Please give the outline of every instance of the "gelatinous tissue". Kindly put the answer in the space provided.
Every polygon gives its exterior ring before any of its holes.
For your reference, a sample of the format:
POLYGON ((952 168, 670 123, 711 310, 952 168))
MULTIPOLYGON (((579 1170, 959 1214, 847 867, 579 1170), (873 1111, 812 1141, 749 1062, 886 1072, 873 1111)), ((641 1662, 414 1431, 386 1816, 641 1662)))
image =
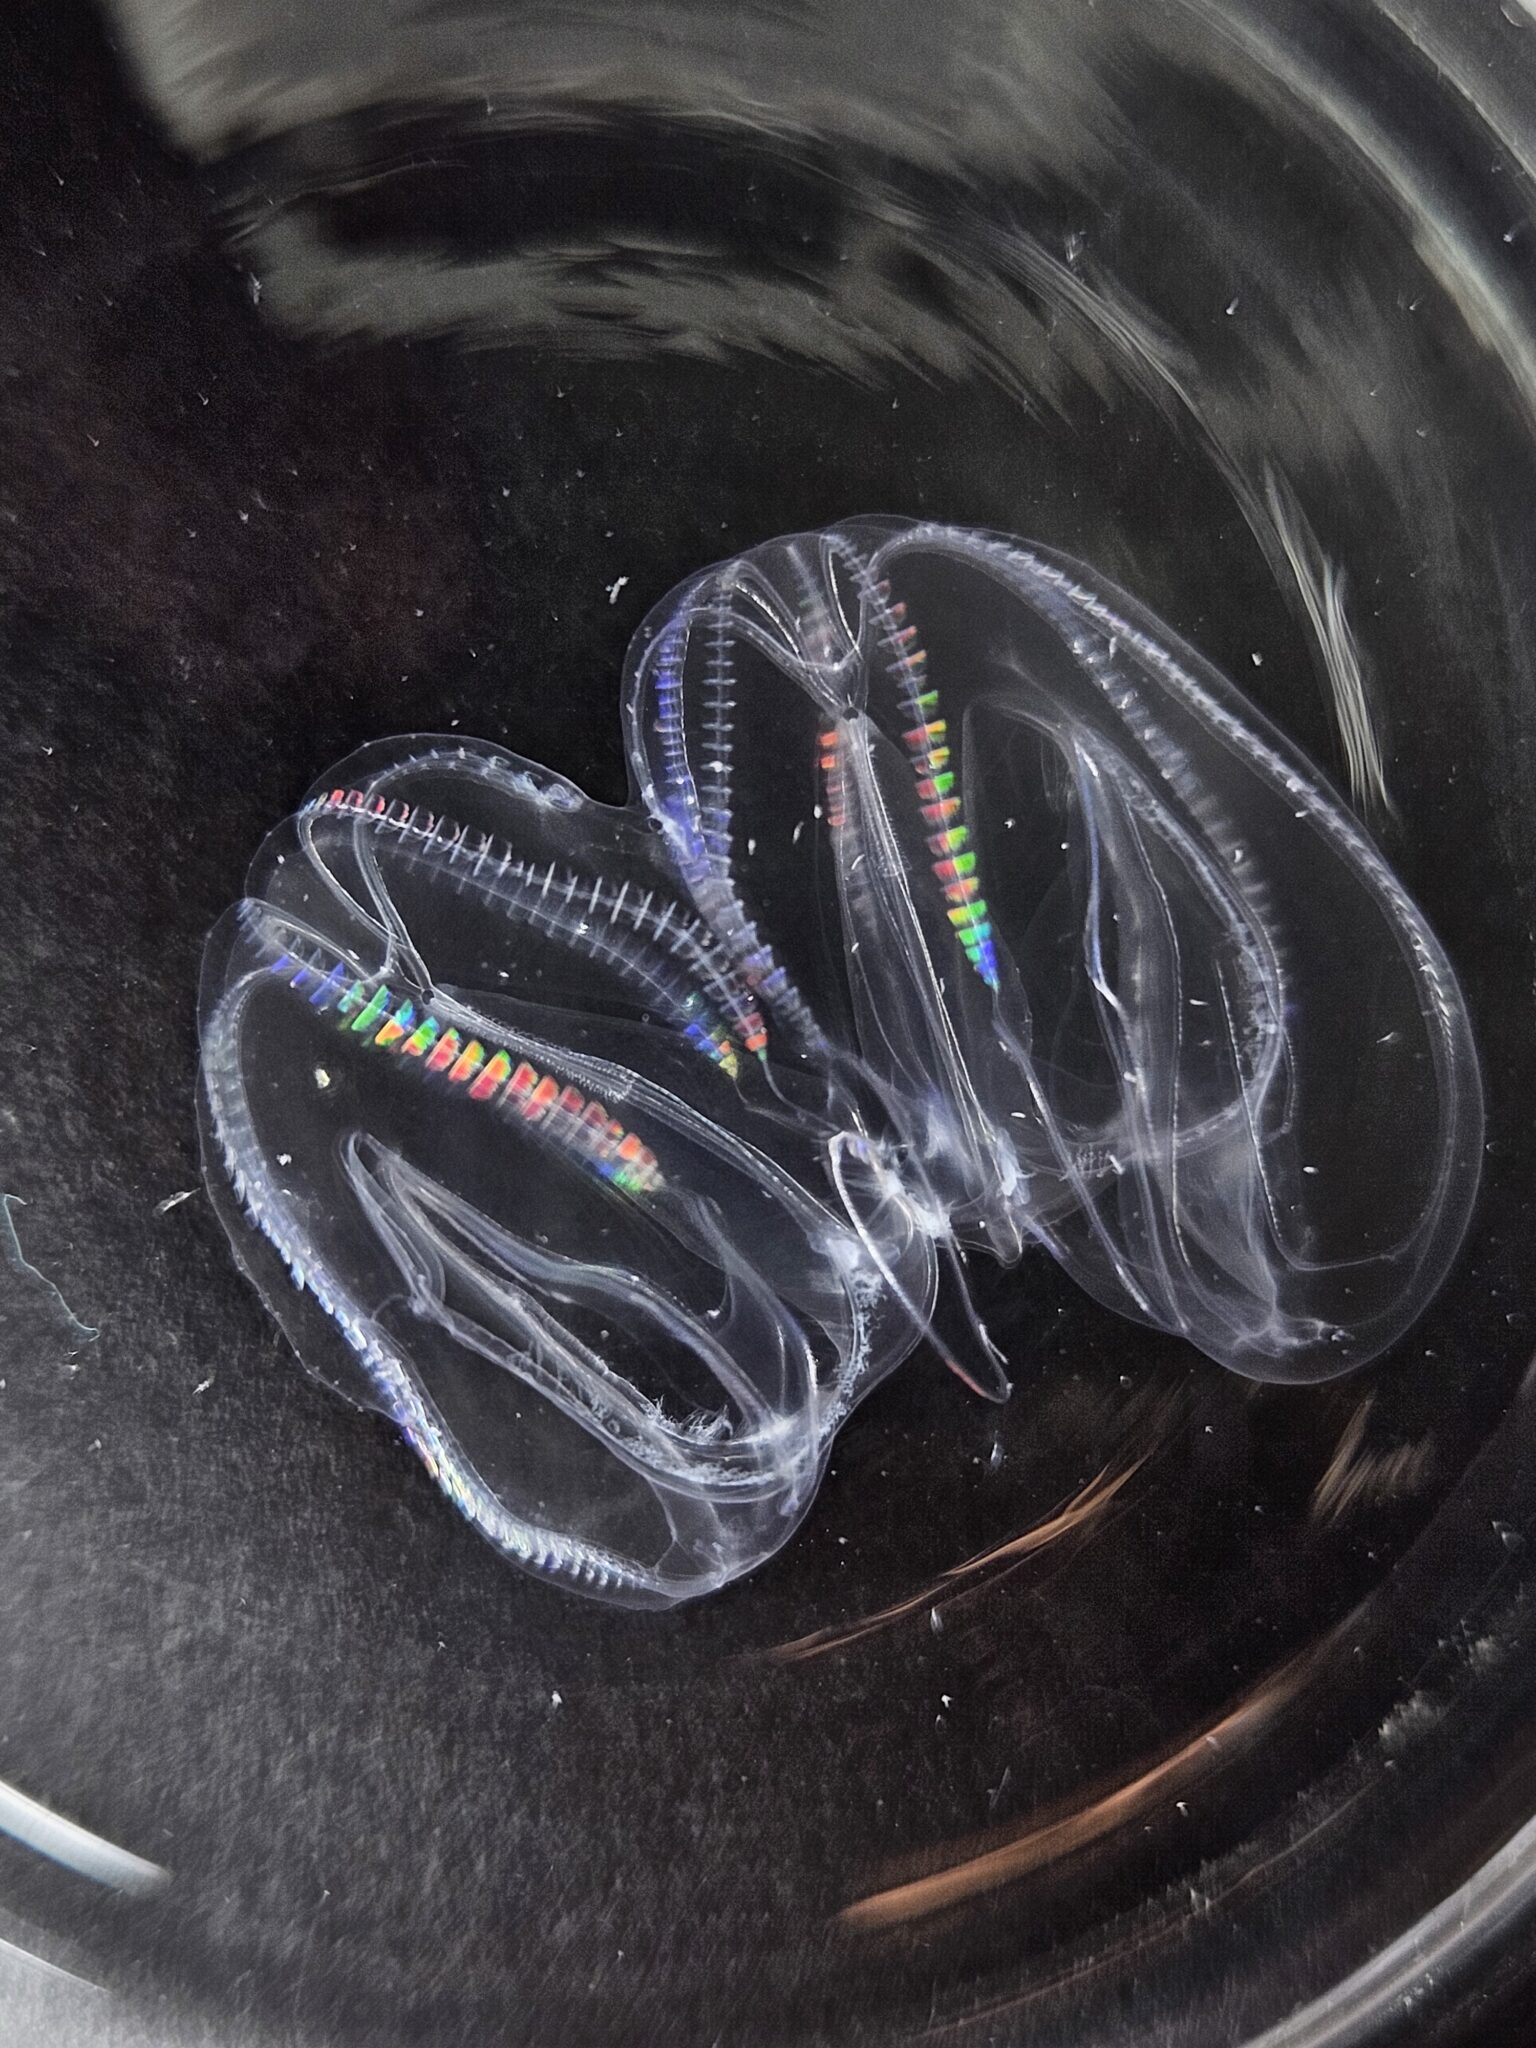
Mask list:
POLYGON ((1232 686, 1131 599, 1070 560, 996 535, 872 518, 774 542, 694 577, 652 612, 633 641, 622 710, 635 796, 620 810, 496 746, 414 736, 370 746, 340 766, 268 840, 208 949, 202 1004, 202 1103, 210 1166, 244 1262, 314 1369, 393 1418, 444 1491, 508 1558, 611 1602, 660 1606, 709 1592, 762 1563, 805 1515, 837 1429, 872 1386, 925 1340, 982 1392, 1006 1393, 1005 1366, 971 1303, 966 1261, 1046 1252, 1096 1301, 1260 1380, 1320 1380, 1378 1356, 1425 1307, 1461 1241, 1478 1178, 1482 1097, 1465 1004, 1437 938, 1337 795, 1232 686))

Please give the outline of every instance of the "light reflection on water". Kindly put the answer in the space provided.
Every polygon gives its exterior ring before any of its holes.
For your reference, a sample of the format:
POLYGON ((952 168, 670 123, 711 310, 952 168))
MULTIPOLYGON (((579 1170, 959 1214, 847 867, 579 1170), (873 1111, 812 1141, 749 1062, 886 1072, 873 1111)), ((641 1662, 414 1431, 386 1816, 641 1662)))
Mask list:
MULTIPOLYGON (((1112 1358, 1074 1329, 1073 1382, 1014 1418, 1008 1473, 1035 1459, 1030 1486, 993 1504, 980 1492, 908 1517, 935 1484, 913 1413, 877 1404, 845 1459, 850 1524, 865 1500, 881 1537, 844 1575, 751 1586, 719 1641, 691 1637, 686 1674, 654 1678, 658 1696, 738 1706, 722 1652, 859 1629, 1073 1498, 1116 1449, 1163 1474, 1135 1516, 1106 1513, 1063 1565, 989 1584, 917 1652, 845 1647, 834 1694, 850 1728, 958 1668, 981 1703, 965 1739, 977 1762, 936 1772, 907 1718, 881 1728, 887 1819, 852 1818, 872 1784, 844 1755, 776 1799, 774 1909, 721 1920, 721 1950, 755 1926, 762 2008, 811 2037, 806 2011, 874 2010, 888 2031, 1002 2013, 1030 2039, 1150 2040, 1177 2012, 1190 2042, 1251 2035, 1356 1966, 1480 1866, 1527 1816, 1513 1790, 1455 1833, 1480 1728, 1513 1706, 1530 1649, 1500 1590, 1521 1561, 1489 1528, 1518 1532, 1536 1487, 1518 1437, 1529 1158, 1533 676, 1530 622, 1536 380, 1528 110, 1536 90, 1536 25, 1527 6, 1132 4, 526 8, 310 9, 300 21, 236 0, 191 19, 119 1, 148 90, 182 144, 213 165, 258 316, 325 349, 409 342, 473 452, 475 534, 500 547, 502 504, 595 605, 622 570, 636 612, 700 562, 780 531, 877 508, 1020 532, 1095 562, 1200 643, 1348 792, 1456 960, 1483 1050, 1496 1152, 1458 1285, 1390 1368, 1304 1412, 1200 1386, 1166 1421, 1184 1360, 1112 1358), (1269 1695, 1262 1771, 1238 1757, 1201 1802, 1116 1833, 924 1950, 819 1949, 825 1917, 877 1889, 893 1843, 936 1868, 986 1822, 1020 1842, 1142 1777, 1348 1619, 1310 1735, 1269 1695), (1415 1473, 1414 1486, 1311 1513, 1348 1439, 1352 1471, 1415 1473), (573 441, 603 421, 607 488, 643 467, 651 488, 603 511, 573 441), (1445 1711, 1384 1740, 1392 1709, 1422 1692, 1445 1711), (516 462, 530 391, 557 423, 516 462), (1139 1975, 1139 2016, 1120 2014, 1116 1987, 1139 1975)), ((521 616, 473 679, 489 734, 545 759, 574 715, 598 722, 617 678, 572 684, 558 715, 519 679, 559 673, 568 622, 521 616)), ((761 1816, 722 1796, 711 1843, 665 1895, 668 1913, 698 1913, 751 1854, 761 1816)), ((790 1663, 761 1685, 799 1727, 808 1676, 790 1663)), ((567 1819, 577 1865, 608 1819, 574 1801, 567 1819)), ((732 2009, 704 1963, 686 1993, 711 2015, 732 2009)), ((594 1750, 624 1717, 595 1707, 594 1750)), ((1041 1385, 1064 1370, 1041 1337, 1041 1385)))

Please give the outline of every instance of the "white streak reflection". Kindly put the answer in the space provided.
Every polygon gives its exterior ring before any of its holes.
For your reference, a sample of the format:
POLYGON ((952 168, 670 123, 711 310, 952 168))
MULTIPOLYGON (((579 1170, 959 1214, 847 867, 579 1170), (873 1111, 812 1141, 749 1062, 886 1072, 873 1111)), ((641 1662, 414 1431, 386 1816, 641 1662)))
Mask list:
POLYGON ((11 1786, 0 1781, 0 1830, 43 1856, 98 1883, 120 1891, 143 1895, 157 1891, 169 1882, 169 1872, 161 1866, 121 1848, 60 1815, 11 1786))

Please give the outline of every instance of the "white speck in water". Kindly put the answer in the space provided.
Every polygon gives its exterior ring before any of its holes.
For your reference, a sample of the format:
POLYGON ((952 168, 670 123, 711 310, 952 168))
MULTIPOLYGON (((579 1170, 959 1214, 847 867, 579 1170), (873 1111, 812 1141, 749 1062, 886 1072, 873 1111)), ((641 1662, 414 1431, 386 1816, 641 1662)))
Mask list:
POLYGON ((277 1164, 285 1167, 292 1164, 292 1155, 286 1151, 277 1154, 277 1164))
POLYGON ((628 575, 620 575, 607 589, 608 602, 611 607, 616 604, 619 593, 631 579, 628 575))
POLYGON ((557 1690, 551 1690, 550 1703, 552 1708, 559 1708, 563 1703, 562 1694, 557 1690))
POLYGON ((194 1395, 201 1395, 210 1389, 214 1383, 214 1377, 210 1375, 195 1386, 192 1391, 194 1395))
POLYGON ((317 1066, 314 1070, 314 1077, 317 1087, 323 1090, 331 1086, 331 1077, 326 1069, 317 1066))

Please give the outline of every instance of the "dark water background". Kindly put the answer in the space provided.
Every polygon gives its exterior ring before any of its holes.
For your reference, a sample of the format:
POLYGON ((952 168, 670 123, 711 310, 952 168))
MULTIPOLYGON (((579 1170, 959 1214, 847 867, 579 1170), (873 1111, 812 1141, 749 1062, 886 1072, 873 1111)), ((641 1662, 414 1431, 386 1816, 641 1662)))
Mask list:
POLYGON ((0 902, 0 1158, 20 1248, 96 1338, 18 1265, 0 1293, 0 1776, 172 1872, 155 1898, 116 1897, 0 1838, 0 1936, 111 1988, 113 2023, 227 2041, 1237 2043, 1461 2039, 1524 1963, 1512 1918, 1536 1877, 1532 1614, 1533 1038, 1536 21, 1522 5, 861 5, 275 11, 233 0, 192 16, 124 0, 109 27, 75 8, 21 8, 1 28, 7 203, 0 217, 0 643, 12 860, 0 902), (804 1533, 751 1582, 663 1618, 593 1610, 509 1573, 450 1512, 386 1429, 306 1381, 231 1263, 198 1182, 193 1004, 200 944, 267 826, 354 744, 412 728, 481 733, 618 797, 617 675, 631 628, 689 570, 775 534, 873 509, 1006 529, 1084 557, 1198 644, 1347 789, 1451 951, 1478 1029, 1491 1115, 1483 1196, 1461 1261, 1421 1325, 1368 1374, 1322 1388, 1258 1389, 1098 1310, 1042 1261, 996 1283, 983 1308, 1014 1362, 1015 1400, 993 1411, 918 1357, 849 1426, 804 1533), (1413 1938, 1429 1976, 1391 1946, 1464 1884, 1468 1897, 1413 1938), (958 1581, 953 1568, 1054 1521, 1066 1523, 958 1581))

